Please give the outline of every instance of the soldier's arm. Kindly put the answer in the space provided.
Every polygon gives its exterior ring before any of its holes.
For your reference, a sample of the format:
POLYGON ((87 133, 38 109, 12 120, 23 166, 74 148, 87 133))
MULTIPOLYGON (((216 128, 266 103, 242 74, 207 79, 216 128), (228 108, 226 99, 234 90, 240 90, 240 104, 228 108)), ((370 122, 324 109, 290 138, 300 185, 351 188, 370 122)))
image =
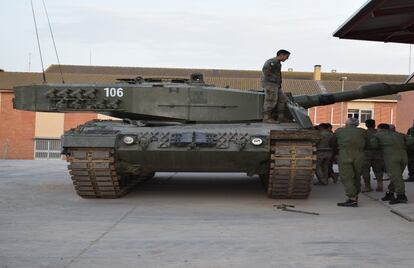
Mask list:
POLYGON ((410 150, 414 149, 414 137, 409 135, 405 135, 405 143, 408 149, 409 148, 410 150))
POLYGON ((365 142, 365 149, 364 147, 365 151, 367 149, 371 149, 370 140, 370 138, 367 131, 365 130, 363 130, 363 134, 365 142))
POLYGON ((329 141, 329 145, 332 149, 336 151, 338 147, 338 145, 336 133, 334 133, 330 139, 329 141))
POLYGON ((264 65, 262 69, 262 71, 264 75, 268 75, 271 74, 272 67, 273 65, 272 66, 273 62, 271 60, 267 60, 264 65))

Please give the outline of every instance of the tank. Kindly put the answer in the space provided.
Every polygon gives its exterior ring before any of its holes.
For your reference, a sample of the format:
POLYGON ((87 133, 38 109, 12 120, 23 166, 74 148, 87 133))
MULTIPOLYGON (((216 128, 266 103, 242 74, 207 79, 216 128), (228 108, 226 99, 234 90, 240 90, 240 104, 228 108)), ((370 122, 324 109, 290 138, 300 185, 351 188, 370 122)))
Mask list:
POLYGON ((316 156, 315 145, 319 137, 318 132, 314 130, 306 109, 314 106, 325 105, 343 101, 393 94, 414 89, 414 84, 391 85, 387 84, 371 84, 351 91, 329 94, 289 96, 286 115, 290 122, 275 124, 261 122, 264 92, 220 88, 204 83, 202 74, 194 74, 188 79, 135 78, 131 79, 120 79, 119 83, 109 84, 45 84, 15 87, 14 109, 44 112, 95 112, 118 118, 121 120, 93 120, 68 131, 62 136, 62 153, 69 163, 68 167, 74 187, 78 195, 85 198, 117 198, 123 196, 133 187, 153 177, 156 172, 242 172, 260 177, 270 198, 307 198, 311 190, 311 184, 315 170, 316 156))

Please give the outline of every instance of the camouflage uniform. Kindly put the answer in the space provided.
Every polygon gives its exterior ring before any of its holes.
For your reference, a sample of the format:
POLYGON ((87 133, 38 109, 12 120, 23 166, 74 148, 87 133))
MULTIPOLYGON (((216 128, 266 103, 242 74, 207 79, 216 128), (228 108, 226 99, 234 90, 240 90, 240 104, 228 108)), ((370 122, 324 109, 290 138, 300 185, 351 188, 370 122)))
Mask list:
POLYGON ((412 144, 412 140, 407 138, 404 134, 399 133, 388 130, 380 130, 371 138, 370 143, 373 148, 380 148, 382 151, 387 172, 389 174, 391 181, 388 187, 389 192, 394 193, 401 194, 405 194, 405 187, 402 175, 407 163, 407 159, 406 146, 412 144))
MULTIPOLYGON (((409 176, 408 181, 414 181, 414 148, 407 148, 408 164, 407 163, 408 167, 409 176)), ((412 136, 414 137, 414 127, 408 128, 407 135, 412 136)))
POLYGON ((282 82, 281 68, 281 64, 279 60, 275 58, 272 58, 266 61, 262 69, 263 74, 261 82, 262 82, 262 86, 265 90, 265 97, 263 109, 263 114, 271 114, 274 112, 280 114, 284 112, 287 99, 281 88, 282 82), (274 110, 276 104, 276 111, 272 111, 274 110))
MULTIPOLYGON (((369 145, 365 151, 365 161, 363 165, 362 174, 363 179, 365 184, 364 191, 372 191, 371 186, 371 178, 370 171, 372 167, 374 173, 377 181, 377 191, 382 191, 384 165, 384 163, 381 151, 373 149, 369 145)), ((377 132, 377 129, 366 129, 368 142, 377 132)))
POLYGON ((356 198, 360 192, 361 182, 362 165, 365 159, 364 151, 367 141, 367 135, 364 129, 353 126, 345 126, 347 127, 340 128, 336 130, 331 145, 339 149, 338 158, 338 162, 339 172, 341 180, 344 185, 346 194, 350 198, 356 198))
POLYGON ((323 130, 320 132, 321 138, 317 145, 317 153, 316 174, 317 178, 320 184, 326 185, 328 182, 331 161, 332 159, 333 151, 331 147, 330 148, 329 143, 333 136, 333 135, 334 134, 327 130, 323 130))

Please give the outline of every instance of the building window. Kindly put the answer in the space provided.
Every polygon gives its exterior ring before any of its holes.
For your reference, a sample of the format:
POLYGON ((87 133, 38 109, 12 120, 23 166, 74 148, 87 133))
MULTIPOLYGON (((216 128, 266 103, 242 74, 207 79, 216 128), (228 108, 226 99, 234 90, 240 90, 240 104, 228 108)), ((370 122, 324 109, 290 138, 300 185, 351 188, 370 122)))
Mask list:
POLYGON ((59 139, 40 139, 36 138, 35 141, 35 154, 34 158, 37 159, 61 159, 61 140, 59 139))
POLYGON ((347 118, 358 118, 359 120, 359 110, 357 109, 348 109, 347 116, 347 118))
POLYGON ((371 110, 366 110, 352 109, 348 109, 347 116, 347 118, 355 118, 359 119, 361 123, 364 123, 366 120, 374 118, 373 117, 373 111, 371 110))
POLYGON ((364 122, 369 119, 372 119, 373 115, 372 117, 372 111, 370 110, 361 110, 360 113, 360 121, 363 122, 364 122))

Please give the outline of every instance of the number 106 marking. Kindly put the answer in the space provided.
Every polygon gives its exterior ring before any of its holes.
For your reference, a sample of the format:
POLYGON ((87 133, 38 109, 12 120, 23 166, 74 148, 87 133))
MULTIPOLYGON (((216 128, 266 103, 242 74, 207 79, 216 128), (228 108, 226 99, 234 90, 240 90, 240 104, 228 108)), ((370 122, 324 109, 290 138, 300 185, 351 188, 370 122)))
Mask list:
POLYGON ((123 88, 104 88, 106 98, 107 97, 123 97, 124 93, 123 92, 123 88))

